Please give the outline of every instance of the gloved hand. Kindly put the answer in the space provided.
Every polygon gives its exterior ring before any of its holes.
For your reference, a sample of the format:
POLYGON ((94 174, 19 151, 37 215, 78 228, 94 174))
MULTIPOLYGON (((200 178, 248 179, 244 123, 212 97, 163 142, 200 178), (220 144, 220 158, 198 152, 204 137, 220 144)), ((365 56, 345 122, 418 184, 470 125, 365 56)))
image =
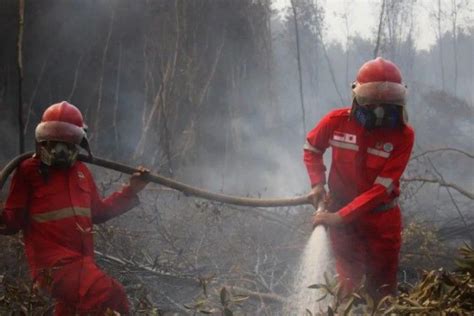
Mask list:
POLYGON ((136 172, 130 177, 129 186, 133 193, 137 194, 138 193, 144 189, 149 182, 149 181, 145 179, 145 175, 149 174, 150 170, 143 167, 144 166, 139 166, 137 169, 140 171, 136 172))
POLYGON ((312 204, 316 210, 319 206, 319 203, 323 201, 326 197, 326 192, 323 184, 319 184, 315 186, 314 186, 310 192, 307 195, 308 202, 312 204))
POLYGON ((312 220, 313 224, 313 228, 317 226, 318 225, 322 225, 330 227, 339 225, 343 223, 342 217, 336 212, 337 213, 333 213, 322 211, 318 212, 316 212, 313 216, 312 220))

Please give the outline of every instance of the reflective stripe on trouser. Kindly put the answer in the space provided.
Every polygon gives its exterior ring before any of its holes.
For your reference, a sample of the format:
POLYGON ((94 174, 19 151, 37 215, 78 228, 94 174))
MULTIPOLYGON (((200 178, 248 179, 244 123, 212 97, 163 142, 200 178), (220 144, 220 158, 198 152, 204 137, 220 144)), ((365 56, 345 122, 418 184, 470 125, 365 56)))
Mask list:
POLYGON ((54 221, 76 216, 91 217, 91 212, 90 208, 76 207, 69 207, 60 209, 32 215, 33 221, 42 223, 45 222, 54 221))
POLYGON ((128 315, 129 311, 128 301, 123 287, 121 284, 101 270, 90 257, 85 257, 65 265, 55 270, 52 276, 51 293, 56 300, 55 316, 84 315, 103 315, 108 308, 118 312, 122 315, 128 315))

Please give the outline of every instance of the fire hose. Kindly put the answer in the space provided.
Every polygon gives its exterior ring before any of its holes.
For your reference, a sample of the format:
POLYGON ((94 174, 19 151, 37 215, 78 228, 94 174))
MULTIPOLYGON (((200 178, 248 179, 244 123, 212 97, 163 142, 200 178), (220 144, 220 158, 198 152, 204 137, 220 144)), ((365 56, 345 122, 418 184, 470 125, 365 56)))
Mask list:
MULTIPOLYGON (((235 205, 251 207, 272 207, 295 206, 299 205, 310 204, 306 196, 300 196, 291 198, 271 199, 266 199, 232 196, 208 191, 179 182, 157 174, 149 173, 144 175, 146 180, 174 189, 183 193, 188 196, 193 196, 204 199, 235 205)), ((131 167, 127 165, 97 157, 93 157, 79 153, 78 160, 80 161, 120 172, 127 174, 132 174, 139 171, 138 169, 131 167)), ((21 162, 33 156, 34 152, 29 152, 20 155, 11 160, 0 172, 0 191, 1 191, 10 174, 14 171, 21 162)))

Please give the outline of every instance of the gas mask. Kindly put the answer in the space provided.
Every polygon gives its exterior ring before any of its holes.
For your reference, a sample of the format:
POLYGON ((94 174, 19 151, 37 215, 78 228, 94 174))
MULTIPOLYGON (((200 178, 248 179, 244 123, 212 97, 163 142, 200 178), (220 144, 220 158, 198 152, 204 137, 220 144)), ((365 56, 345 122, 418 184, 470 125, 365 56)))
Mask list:
POLYGON ((79 152, 78 147, 74 144, 52 141, 45 141, 38 144, 39 148, 39 157, 42 162, 46 165, 51 167, 68 168, 72 166, 75 162, 77 158, 79 152))
POLYGON ((365 128, 369 130, 375 128, 380 127, 391 128, 395 128, 401 125, 403 121, 401 115, 401 111, 399 106, 395 105, 388 104, 378 105, 360 105, 355 102, 354 106, 355 108, 353 114, 356 120, 365 128))

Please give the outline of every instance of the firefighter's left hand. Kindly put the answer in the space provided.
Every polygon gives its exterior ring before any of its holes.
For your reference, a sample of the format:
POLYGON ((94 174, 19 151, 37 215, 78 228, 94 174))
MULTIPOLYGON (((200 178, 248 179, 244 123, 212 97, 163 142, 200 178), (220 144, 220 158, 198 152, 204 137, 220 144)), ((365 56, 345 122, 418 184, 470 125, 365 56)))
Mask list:
POLYGON ((146 180, 144 176, 147 174, 149 174, 150 170, 141 166, 138 167, 138 172, 133 173, 131 177, 130 178, 129 186, 132 191, 136 194, 143 190, 149 182, 150 181, 146 180))
POLYGON ((313 216, 312 221, 313 223, 313 227, 316 227, 318 225, 322 225, 330 227, 332 226, 336 226, 342 224, 343 221, 341 217, 338 213, 322 212, 316 212, 313 216))

